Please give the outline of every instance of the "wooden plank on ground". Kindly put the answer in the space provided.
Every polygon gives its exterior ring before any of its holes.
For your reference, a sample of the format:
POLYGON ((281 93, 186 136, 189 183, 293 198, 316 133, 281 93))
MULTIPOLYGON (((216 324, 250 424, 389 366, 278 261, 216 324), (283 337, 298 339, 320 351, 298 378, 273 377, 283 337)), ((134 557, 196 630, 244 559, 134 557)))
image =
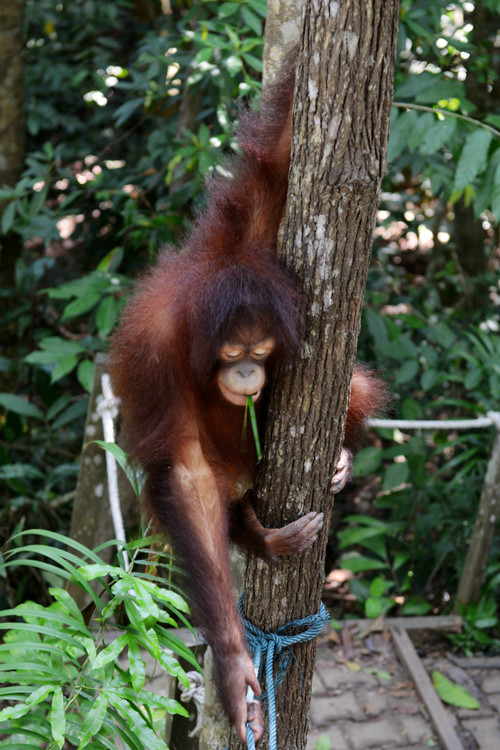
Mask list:
POLYGON ((457 666, 464 669, 491 669, 500 670, 500 657, 459 657, 451 653, 447 653, 447 659, 457 666))
POLYGON ((430 715, 436 731, 445 750, 464 750, 462 743, 452 724, 449 716, 446 712, 441 702, 405 628, 400 626, 392 626, 390 632, 397 652, 410 674, 417 690, 430 715))
POLYGON ((407 630, 441 630, 451 632, 460 632, 462 628, 462 618, 457 615, 445 615, 441 616, 390 617, 381 616, 375 619, 362 619, 343 622, 344 626, 352 627, 356 626, 356 632, 364 631, 373 632, 378 632, 393 627, 401 627, 407 630))

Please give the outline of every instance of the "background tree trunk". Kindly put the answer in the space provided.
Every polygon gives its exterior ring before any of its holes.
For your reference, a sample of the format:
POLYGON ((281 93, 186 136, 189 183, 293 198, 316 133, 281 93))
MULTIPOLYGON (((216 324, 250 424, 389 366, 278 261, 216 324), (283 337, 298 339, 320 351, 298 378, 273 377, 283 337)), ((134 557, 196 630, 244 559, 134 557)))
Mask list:
MULTIPOLYGON (((385 165, 391 101, 398 8, 398 0, 310 0, 305 7, 297 76, 293 144, 283 258, 300 280, 305 296, 305 327, 301 355, 290 371, 281 373, 272 387, 265 452, 255 489, 255 505, 260 519, 267 527, 282 526, 312 510, 325 512, 325 522, 320 539, 308 553, 286 562, 277 571, 254 558, 247 565, 244 608, 246 617, 265 631, 273 631, 290 621, 319 611, 324 573, 324 558, 332 504, 329 487, 341 449, 350 382, 360 322, 363 295, 372 242, 372 233, 385 165)), ((293 750, 305 748, 315 647, 312 641, 295 649, 302 676, 294 663, 277 695, 279 749, 293 750)), ((230 748, 241 746, 233 737, 230 748)), ((259 747, 267 748, 267 736, 259 747)))
POLYGON ((23 169, 25 140, 24 135, 23 71, 23 51, 24 47, 23 26, 24 0, 0 0, 0 100, 2 104, 0 111, 0 184, 15 185, 23 169))
MULTIPOLYGON (((23 61, 24 40, 23 25, 25 0, 0 0, 0 185, 15 186, 24 168, 25 142, 24 112, 23 61)), ((18 236, 12 233, 0 237, 0 286, 5 290, 15 288, 15 268, 20 250, 20 241, 18 236)), ((16 357, 17 330, 14 322, 4 327, 2 339, 2 355, 16 357)), ((16 296, 5 296, 0 299, 0 320, 9 309, 16 306, 16 296)), ((16 385, 12 381, 12 374, 7 371, 0 375, 0 390, 9 390, 16 385)), ((5 203, 0 202, 0 221, 5 208, 5 203)))

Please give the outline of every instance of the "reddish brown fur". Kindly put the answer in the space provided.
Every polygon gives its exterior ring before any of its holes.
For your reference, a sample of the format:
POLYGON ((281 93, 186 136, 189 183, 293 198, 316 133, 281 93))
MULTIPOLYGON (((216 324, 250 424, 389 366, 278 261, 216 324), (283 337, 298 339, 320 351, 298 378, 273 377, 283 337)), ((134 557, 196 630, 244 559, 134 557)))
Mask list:
MULTIPOLYGON (((141 463, 147 474, 146 496, 153 513, 171 536, 176 552, 183 558, 196 618, 213 650, 219 693, 231 719, 243 737, 246 717, 245 692, 248 684, 260 692, 245 646, 240 620, 233 601, 229 563, 229 536, 268 560, 305 549, 314 539, 321 519, 313 513, 281 530, 266 530, 258 522, 246 492, 255 473, 256 460, 251 433, 247 435, 247 451, 240 451, 244 409, 224 401, 214 384, 219 347, 243 320, 276 340, 276 348, 267 363, 269 369, 293 356, 300 343, 299 293, 293 280, 276 260, 277 233, 285 205, 290 148, 293 65, 288 62, 289 73, 264 96, 259 113, 244 113, 239 136, 243 154, 229 165, 232 177, 217 177, 210 183, 207 207, 199 217, 180 254, 165 253, 140 284, 114 337, 110 367, 115 392, 121 398, 123 425, 131 455, 141 463)), ((364 421, 381 399, 382 388, 370 373, 357 368, 354 378, 346 432, 348 445, 354 443, 364 421)), ((258 420, 263 417, 257 402, 258 420)))

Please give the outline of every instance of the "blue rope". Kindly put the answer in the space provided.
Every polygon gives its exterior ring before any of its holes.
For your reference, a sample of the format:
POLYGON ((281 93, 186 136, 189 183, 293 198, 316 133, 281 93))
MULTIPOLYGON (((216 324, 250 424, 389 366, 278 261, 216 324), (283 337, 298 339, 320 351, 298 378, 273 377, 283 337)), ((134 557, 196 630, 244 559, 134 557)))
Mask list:
MULTIPOLYGON (((268 708, 269 738, 269 750, 277 750, 276 721, 276 709, 275 690, 282 684, 287 669, 291 662, 295 658, 291 649, 294 644, 311 640, 319 634, 324 626, 329 620, 329 614, 322 602, 318 613, 299 620, 294 620, 281 627, 274 633, 265 633, 243 616, 242 609, 242 596, 239 602, 240 612, 245 628, 245 636, 253 657, 254 665, 257 677, 262 670, 262 661, 265 657, 265 668, 268 708), (293 635, 288 635, 284 632, 291 628, 306 628, 303 632, 293 635), (278 657, 276 677, 274 673, 274 657, 278 657)), ((247 742, 248 750, 255 750, 255 739, 249 723, 247 723, 247 742)), ((249 687, 250 696, 246 700, 253 700, 253 693, 249 687)))

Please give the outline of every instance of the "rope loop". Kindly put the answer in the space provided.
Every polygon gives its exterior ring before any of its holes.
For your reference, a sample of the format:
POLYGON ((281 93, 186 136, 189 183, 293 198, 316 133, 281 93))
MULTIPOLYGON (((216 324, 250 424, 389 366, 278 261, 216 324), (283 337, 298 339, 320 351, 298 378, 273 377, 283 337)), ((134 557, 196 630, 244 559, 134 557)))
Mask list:
MULTIPOLYGON (((301 619, 294 620, 281 627, 274 633, 265 633, 243 616, 242 605, 243 597, 240 597, 239 604, 240 613, 245 629, 245 637, 253 658, 256 675, 260 682, 260 675, 263 670, 263 661, 265 669, 268 706, 269 740, 269 750, 276 750, 276 713, 275 690, 282 684, 287 670, 291 662, 295 657, 291 649, 294 644, 309 641, 318 635, 329 620, 329 614, 322 602, 318 613, 301 619), (288 629, 304 628, 301 632, 294 634, 287 634, 288 629), (275 656, 278 656, 276 674, 274 668, 275 656)), ((251 727, 247 723, 247 740, 248 750, 255 750, 255 741, 251 727)), ((250 694, 246 700, 254 700, 253 694, 249 688, 250 694)))

